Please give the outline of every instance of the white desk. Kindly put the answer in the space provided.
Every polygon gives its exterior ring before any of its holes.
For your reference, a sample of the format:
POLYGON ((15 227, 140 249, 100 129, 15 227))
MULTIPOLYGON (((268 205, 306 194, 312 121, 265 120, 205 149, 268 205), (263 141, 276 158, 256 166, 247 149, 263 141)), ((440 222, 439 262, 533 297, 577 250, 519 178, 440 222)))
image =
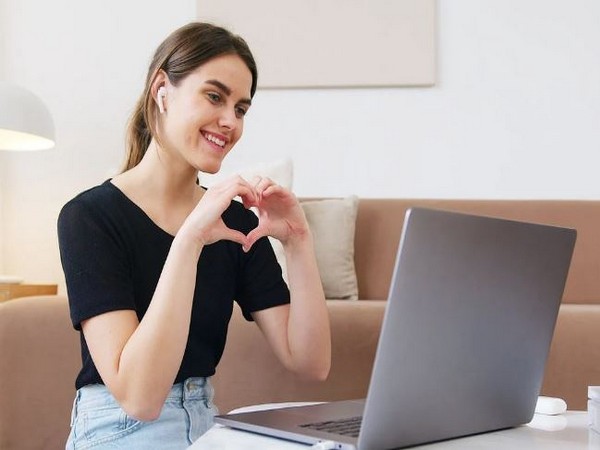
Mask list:
MULTIPOLYGON (((588 429, 587 412, 568 412, 558 416, 546 416, 536 415, 531 423, 517 428, 450 440, 438 443, 412 447, 421 450, 479 450, 483 449, 498 450, 513 450, 517 449, 538 450, 585 450, 600 449, 600 435, 588 429)), ((234 430, 220 425, 214 425, 209 431, 195 442, 187 450, 307 450, 310 446, 262 436, 247 432, 234 430)))

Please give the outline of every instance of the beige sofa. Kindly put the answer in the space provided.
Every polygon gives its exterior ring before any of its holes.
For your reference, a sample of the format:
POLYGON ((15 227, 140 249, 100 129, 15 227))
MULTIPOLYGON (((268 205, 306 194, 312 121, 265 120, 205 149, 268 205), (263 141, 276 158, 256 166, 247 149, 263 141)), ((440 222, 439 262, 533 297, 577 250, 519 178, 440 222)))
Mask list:
MULTIPOLYGON (((238 406, 268 402, 342 399, 364 397, 367 388, 405 210, 411 206, 427 206, 573 227, 578 229, 578 239, 546 370, 542 393, 566 399, 570 409, 585 409, 587 385, 600 383, 600 201, 483 201, 363 199, 359 202, 355 242, 355 258, 360 301, 329 300, 328 304, 332 328, 333 352, 332 370, 327 381, 320 383, 303 381, 285 371, 270 352, 255 325, 244 321, 237 308, 232 319, 226 350, 214 380, 217 404, 223 412, 238 406)), ((26 298, 0 303, 0 449, 61 449, 68 432, 70 410, 74 393, 74 380, 79 367, 79 337, 70 324, 66 299, 60 296, 26 298)))

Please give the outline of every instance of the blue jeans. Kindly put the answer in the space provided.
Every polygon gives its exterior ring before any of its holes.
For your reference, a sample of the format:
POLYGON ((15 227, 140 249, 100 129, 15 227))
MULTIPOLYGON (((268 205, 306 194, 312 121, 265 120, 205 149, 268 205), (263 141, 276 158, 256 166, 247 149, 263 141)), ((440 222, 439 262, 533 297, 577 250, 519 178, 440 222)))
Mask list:
POLYGON ((142 422, 127 415, 104 385, 89 385, 78 390, 74 402, 71 421, 71 430, 66 446, 66 450, 75 450, 95 448, 126 449, 166 449, 181 450, 186 448, 213 425, 213 418, 217 411, 213 403, 213 389, 208 378, 189 378, 185 382, 174 385, 169 394, 158 419, 151 422, 142 422))

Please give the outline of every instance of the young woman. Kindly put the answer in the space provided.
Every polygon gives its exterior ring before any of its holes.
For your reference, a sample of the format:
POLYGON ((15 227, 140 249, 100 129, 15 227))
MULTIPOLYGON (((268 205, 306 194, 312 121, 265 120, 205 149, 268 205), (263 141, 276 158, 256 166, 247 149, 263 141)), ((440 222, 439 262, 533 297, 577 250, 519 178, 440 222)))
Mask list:
POLYGON ((214 173, 242 135, 244 119, 256 89, 257 68, 245 41, 218 26, 194 22, 175 31, 159 46, 150 65, 144 89, 128 127, 128 155, 123 173, 78 195, 64 206, 58 220, 59 241, 73 324, 81 333, 83 367, 76 380, 77 391, 67 449, 108 445, 112 448, 185 448, 210 427, 215 411, 210 380, 223 352, 227 327, 235 299, 247 319, 255 321, 284 367, 313 379, 325 379, 329 373, 331 348, 328 318, 308 224, 294 195, 265 177, 249 181, 236 176, 207 190, 197 184, 198 171, 214 173), (289 283, 289 291, 266 235, 281 240, 285 249, 289 283), (258 218, 249 208, 258 208, 258 218), (239 195, 244 204, 232 200, 239 195))

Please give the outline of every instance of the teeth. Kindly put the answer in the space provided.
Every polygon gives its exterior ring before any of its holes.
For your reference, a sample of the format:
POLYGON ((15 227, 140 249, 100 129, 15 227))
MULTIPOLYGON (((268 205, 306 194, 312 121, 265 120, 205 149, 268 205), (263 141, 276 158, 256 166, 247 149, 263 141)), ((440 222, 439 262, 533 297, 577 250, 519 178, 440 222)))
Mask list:
POLYGON ((225 145, 225 141, 218 138, 210 134, 205 134, 205 137, 210 141, 222 147, 225 145))

